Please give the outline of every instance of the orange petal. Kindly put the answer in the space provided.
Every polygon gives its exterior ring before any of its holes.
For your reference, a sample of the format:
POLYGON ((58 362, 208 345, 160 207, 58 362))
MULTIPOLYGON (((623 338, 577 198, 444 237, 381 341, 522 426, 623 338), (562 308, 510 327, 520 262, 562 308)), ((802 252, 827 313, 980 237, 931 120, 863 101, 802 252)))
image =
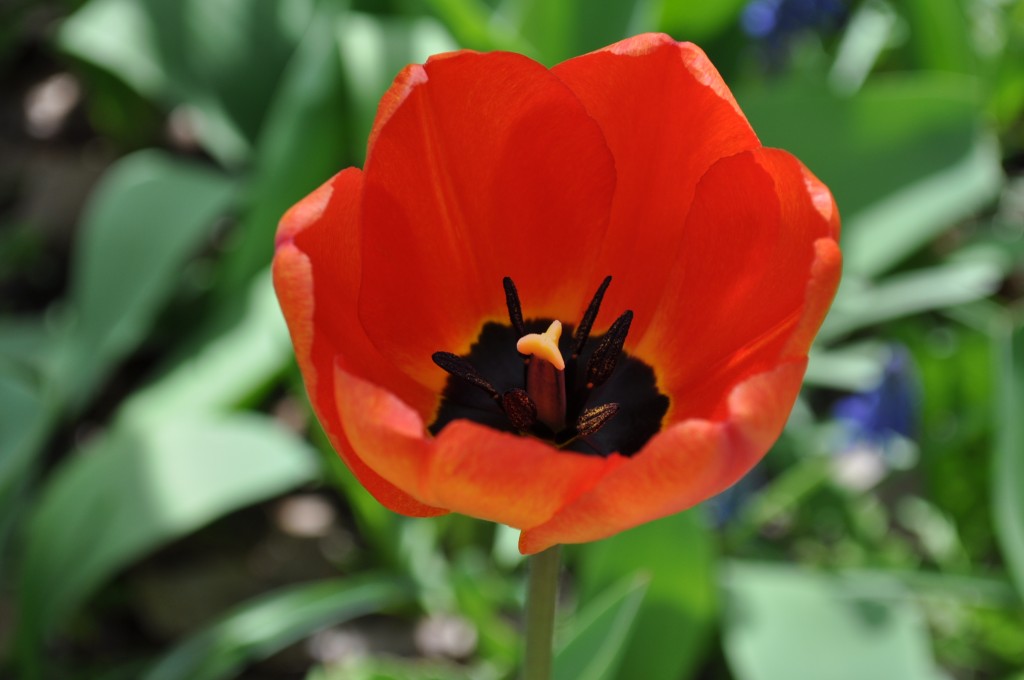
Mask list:
POLYGON ((359 314, 373 343, 400 368, 433 390, 441 390, 446 377, 429 360, 438 349, 464 354, 487 319, 507 320, 500 280, 510 275, 518 286, 527 316, 576 317, 597 281, 587 280, 584 266, 600 246, 614 189, 614 164, 599 129, 572 93, 544 67, 522 56, 505 53, 480 54, 463 52, 406 69, 386 98, 366 169, 366 186, 362 205, 364 278, 359 314))
MULTIPOLYGON (((718 161, 705 175, 697 189, 673 272, 647 333, 639 342, 637 353, 657 368, 660 388, 672 399, 667 423, 693 417, 721 419, 726 396, 733 386, 751 376, 769 370, 777 363, 804 314, 817 240, 830 234, 830 226, 813 204, 798 163, 787 154, 772 150, 756 150, 718 161)), ((822 273, 828 278, 838 279, 838 269, 822 273)), ((817 305, 814 314, 823 314, 827 306, 817 305)))
MULTIPOLYGON (((355 314, 355 296, 358 283, 358 262, 351 244, 357 236, 354 231, 362 174, 358 169, 347 169, 287 212, 279 227, 273 269, 275 288, 291 334, 297 357, 314 410, 333 446, 363 485, 384 505, 398 512, 416 516, 437 515, 443 511, 418 502, 388 482, 367 466, 348 440, 338 419, 334 396, 334 361, 354 366, 367 375, 420 389, 383 360, 361 332, 355 314)), ((432 410, 434 398, 427 394, 427 410, 432 410)))
POLYGON ((574 543, 598 540, 645 522, 686 509, 728 488, 760 460, 781 432, 799 389, 806 364, 806 360, 795 360, 746 380, 735 388, 728 397, 726 419, 720 422, 697 419, 683 421, 658 434, 636 455, 604 476, 593 488, 565 507, 546 523, 523 532, 520 539, 520 550, 525 554, 533 554, 558 543, 574 543))
POLYGON ((423 422, 416 412, 384 389, 357 377, 339 367, 336 376, 338 410, 346 432, 367 463, 393 484, 421 502, 480 518, 521 528, 534 526, 547 520, 562 507, 598 482, 602 476, 624 462, 619 456, 606 458, 561 452, 535 439, 504 433, 467 421, 456 421, 448 426, 434 439, 426 435, 423 422))
POLYGON ((647 34, 625 40, 604 49, 559 64, 552 71, 570 87, 601 127, 616 163, 617 185, 609 230, 589 278, 596 281, 611 273, 616 278, 606 297, 605 306, 614 315, 629 307, 635 314, 630 335, 640 338, 660 303, 658 295, 674 265, 683 233, 682 228, 700 178, 717 159, 761 146, 715 68, 699 48, 689 43, 679 43, 662 34, 647 34))

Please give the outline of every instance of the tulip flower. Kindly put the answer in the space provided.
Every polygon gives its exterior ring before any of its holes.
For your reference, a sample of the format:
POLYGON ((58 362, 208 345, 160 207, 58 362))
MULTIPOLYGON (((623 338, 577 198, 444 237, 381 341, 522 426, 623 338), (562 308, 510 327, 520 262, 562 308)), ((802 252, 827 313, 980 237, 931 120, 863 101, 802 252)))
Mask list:
POLYGON ((383 98, 369 139, 365 169, 346 168, 292 208, 279 224, 273 268, 275 284, 313 407, 333 446, 361 483, 385 506, 409 516, 431 516, 453 511, 519 528, 521 552, 531 554, 561 543, 593 541, 697 504, 731 486, 765 454, 780 433, 802 382, 809 347, 830 303, 840 275, 839 215, 829 190, 790 154, 762 146, 721 77, 699 47, 650 33, 547 68, 519 54, 463 51, 440 55, 402 70, 383 98))

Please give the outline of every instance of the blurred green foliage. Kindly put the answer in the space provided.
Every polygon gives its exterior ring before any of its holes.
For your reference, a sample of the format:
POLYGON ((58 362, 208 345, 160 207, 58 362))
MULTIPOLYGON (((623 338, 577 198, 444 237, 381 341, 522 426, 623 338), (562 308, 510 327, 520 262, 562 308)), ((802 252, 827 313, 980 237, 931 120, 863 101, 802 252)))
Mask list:
POLYGON ((558 679, 1017 678, 1024 659, 1024 0, 849 0, 825 20, 805 13, 824 3, 783 0, 617 0, 606 2, 518 0, 20 0, 0 8, 0 70, 4 72, 0 176, 0 675, 24 678, 187 678, 278 677, 452 680, 514 677, 521 646, 515 622, 523 598, 523 570, 513 531, 458 517, 411 521, 384 510, 349 475, 311 419, 266 271, 276 222, 285 209, 345 165, 359 164, 379 98, 402 65, 451 48, 513 49, 549 65, 641 31, 660 30, 701 43, 722 71, 765 144, 791 149, 833 189, 843 213, 846 277, 811 359, 805 392, 780 443, 751 477, 708 505, 569 552, 556 667, 558 679), (857 439, 831 409, 845 394, 875 395, 891 370, 894 345, 910 353, 916 417, 903 438, 857 439), (783 22, 782 5, 804 9, 783 22))

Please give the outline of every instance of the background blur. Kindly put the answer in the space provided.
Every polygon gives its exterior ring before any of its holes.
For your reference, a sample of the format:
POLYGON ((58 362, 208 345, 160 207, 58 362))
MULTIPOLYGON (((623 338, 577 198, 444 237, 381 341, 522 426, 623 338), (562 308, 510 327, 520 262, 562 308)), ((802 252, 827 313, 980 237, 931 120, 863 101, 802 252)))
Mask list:
POLYGON ((411 521, 384 510, 348 475, 312 419, 267 275, 276 221, 286 208, 345 165, 360 164, 378 99, 403 64, 458 47, 517 50, 549 65, 640 31, 660 30, 701 44, 719 67, 766 145, 789 148, 833 189, 844 216, 845 280, 812 359, 806 389, 783 438, 758 469, 731 491, 703 506, 604 541, 568 549, 557 670, 558 680, 915 680, 1024 679, 1024 0, 568 0, 3 0, 0 17, 0 677, 121 678, 496 679, 514 675, 524 574, 514 531, 461 517, 411 521))

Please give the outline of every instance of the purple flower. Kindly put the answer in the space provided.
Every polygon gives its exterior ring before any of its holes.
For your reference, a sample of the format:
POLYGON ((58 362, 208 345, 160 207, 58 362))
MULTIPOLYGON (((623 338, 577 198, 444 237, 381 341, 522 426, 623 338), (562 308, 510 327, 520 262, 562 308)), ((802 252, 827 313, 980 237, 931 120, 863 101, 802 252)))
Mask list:
POLYGON ((903 346, 894 346, 879 383, 872 389, 843 398, 833 404, 832 415, 842 428, 837 448, 839 454, 838 469, 840 480, 848 482, 851 486, 865 488, 872 486, 891 468, 905 468, 914 461, 914 448, 912 444, 915 434, 920 401, 918 384, 909 352, 903 346))
POLYGON ((791 43, 801 35, 812 32, 830 33, 836 31, 844 24, 848 14, 848 9, 842 0, 751 0, 745 7, 740 18, 741 27, 746 34, 760 43, 770 64, 774 66, 781 66, 786 57, 791 43))

